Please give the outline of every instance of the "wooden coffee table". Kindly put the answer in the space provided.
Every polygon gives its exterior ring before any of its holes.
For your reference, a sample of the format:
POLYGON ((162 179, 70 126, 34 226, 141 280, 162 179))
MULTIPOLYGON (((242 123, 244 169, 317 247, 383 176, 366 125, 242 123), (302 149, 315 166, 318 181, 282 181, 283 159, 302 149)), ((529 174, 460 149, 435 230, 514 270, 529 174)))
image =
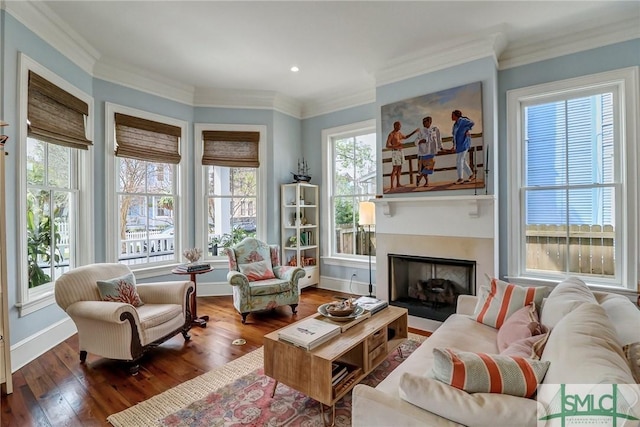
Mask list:
POLYGON ((325 426, 324 405, 331 407, 329 424, 333 424, 335 416, 335 403, 348 392, 374 369, 408 337, 408 323, 407 309, 393 306, 389 306, 334 338, 312 350, 306 350, 283 341, 278 340, 278 330, 266 335, 264 339, 264 371, 266 375, 276 380, 272 394, 272 397, 279 382, 299 391, 320 402, 325 426), (332 387, 332 362, 340 362, 350 366, 350 374, 341 382, 332 387))

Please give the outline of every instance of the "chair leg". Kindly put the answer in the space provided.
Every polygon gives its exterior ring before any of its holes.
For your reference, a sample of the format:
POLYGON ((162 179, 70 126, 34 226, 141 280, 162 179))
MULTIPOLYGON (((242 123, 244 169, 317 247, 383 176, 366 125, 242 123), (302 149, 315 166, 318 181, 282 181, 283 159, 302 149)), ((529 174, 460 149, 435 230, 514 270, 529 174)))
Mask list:
POLYGON ((134 361, 129 363, 129 371, 130 375, 134 376, 138 374, 139 372, 140 365, 136 362, 138 361, 134 361))
POLYGON ((182 333, 183 337, 185 341, 189 341, 191 338, 191 337, 188 330, 183 330, 182 333))
POLYGON ((298 304, 290 304, 292 311, 293 314, 297 314, 297 308, 298 304))
POLYGON ((80 351, 80 361, 83 365, 86 361, 87 357, 87 351, 80 351))
POLYGON ((241 313, 242 317, 242 324, 245 324, 246 323, 246 319, 249 314, 249 312, 245 312, 247 313, 241 313))

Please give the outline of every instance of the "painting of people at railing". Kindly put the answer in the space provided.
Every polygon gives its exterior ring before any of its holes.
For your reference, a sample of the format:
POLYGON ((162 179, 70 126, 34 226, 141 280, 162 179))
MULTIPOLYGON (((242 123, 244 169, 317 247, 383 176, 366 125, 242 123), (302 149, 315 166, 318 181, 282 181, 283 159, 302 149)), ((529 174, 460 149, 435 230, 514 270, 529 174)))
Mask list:
POLYGON ((383 183, 383 193, 401 193, 484 188, 487 168, 488 151, 483 139, 482 100, 482 82, 473 83, 428 94, 382 106, 381 110, 383 183))

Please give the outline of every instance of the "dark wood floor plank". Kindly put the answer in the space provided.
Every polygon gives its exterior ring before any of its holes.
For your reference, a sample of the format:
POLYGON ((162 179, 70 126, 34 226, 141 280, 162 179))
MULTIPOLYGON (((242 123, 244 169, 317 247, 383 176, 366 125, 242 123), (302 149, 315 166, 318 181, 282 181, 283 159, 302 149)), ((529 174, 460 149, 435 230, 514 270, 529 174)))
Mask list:
POLYGON ((335 296, 348 296, 342 293, 308 287, 302 293, 297 315, 293 315, 289 306, 280 307, 276 310, 250 314, 245 325, 241 324, 241 317, 234 308, 231 296, 198 298, 198 314, 209 314, 210 320, 206 328, 194 327, 191 332, 192 339, 186 343, 181 335, 174 337, 148 353, 142 358, 140 373, 135 376, 129 376, 127 364, 89 354, 86 364, 80 364, 77 335, 72 336, 13 374, 14 394, 1 397, 2 418, 0 423, 1 427, 54 426, 111 426, 106 420, 107 416, 120 411, 238 358, 262 346, 264 335, 298 320, 315 313, 320 304, 333 300, 335 296), (238 346, 231 343, 238 338, 246 339, 246 344, 238 346))

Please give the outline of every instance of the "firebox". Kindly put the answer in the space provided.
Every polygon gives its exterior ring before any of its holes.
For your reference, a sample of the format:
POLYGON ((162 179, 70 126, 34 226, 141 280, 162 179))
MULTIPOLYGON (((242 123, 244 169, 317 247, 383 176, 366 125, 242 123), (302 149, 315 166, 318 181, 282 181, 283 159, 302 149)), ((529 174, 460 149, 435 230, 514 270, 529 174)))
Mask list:
POLYGON ((457 297, 462 294, 475 295, 475 261, 426 257, 408 255, 388 254, 389 276, 389 304, 407 308, 410 315, 439 321, 443 321, 456 311, 457 297))

